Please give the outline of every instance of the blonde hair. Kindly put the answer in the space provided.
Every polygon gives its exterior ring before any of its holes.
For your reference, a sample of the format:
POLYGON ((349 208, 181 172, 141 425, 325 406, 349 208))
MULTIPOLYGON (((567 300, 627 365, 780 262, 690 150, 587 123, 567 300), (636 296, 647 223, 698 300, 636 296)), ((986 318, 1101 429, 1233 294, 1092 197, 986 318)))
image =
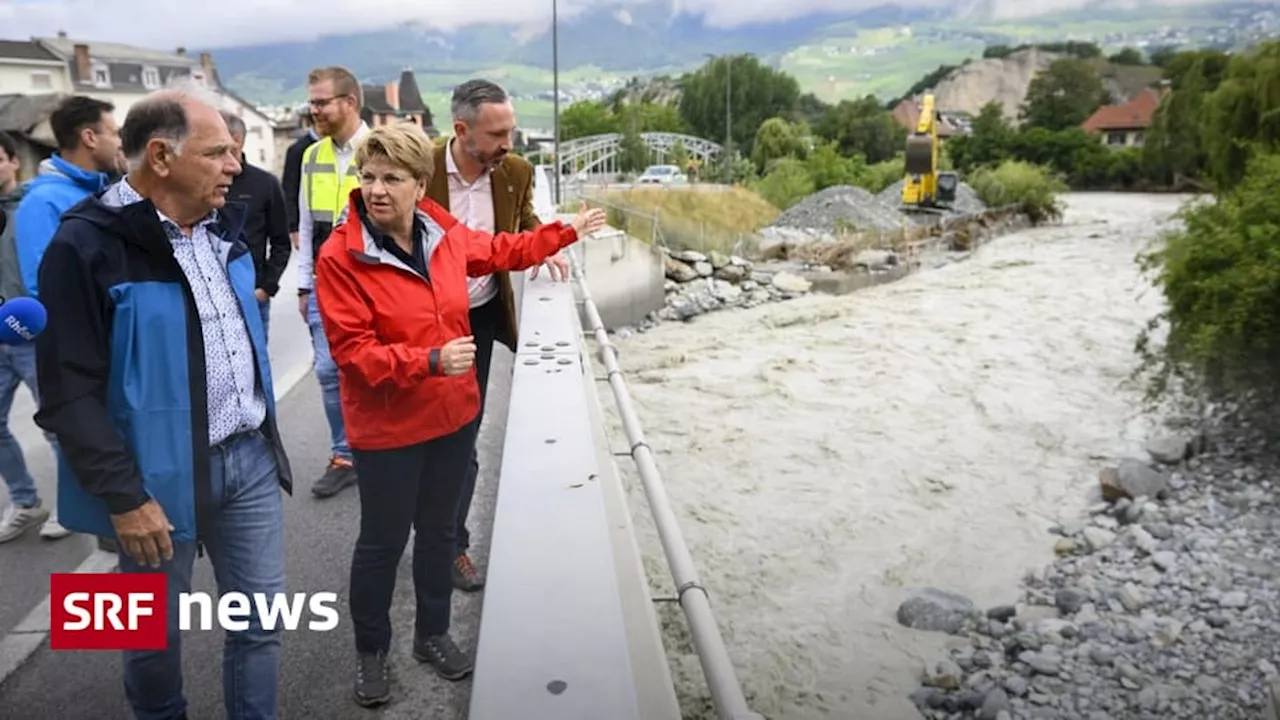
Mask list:
POLYGON ((357 111, 364 106, 363 91, 358 81, 352 72, 345 67, 337 66, 331 66, 314 69, 307 75, 308 86, 327 80, 332 81, 335 95, 340 96, 351 96, 355 98, 357 105, 357 111))
POLYGON ((425 132, 413 125, 397 124, 380 126, 371 130, 359 144, 354 159, 357 167, 362 167, 375 158, 383 158, 409 172, 415 180, 429 183, 434 173, 435 166, 434 145, 425 132))

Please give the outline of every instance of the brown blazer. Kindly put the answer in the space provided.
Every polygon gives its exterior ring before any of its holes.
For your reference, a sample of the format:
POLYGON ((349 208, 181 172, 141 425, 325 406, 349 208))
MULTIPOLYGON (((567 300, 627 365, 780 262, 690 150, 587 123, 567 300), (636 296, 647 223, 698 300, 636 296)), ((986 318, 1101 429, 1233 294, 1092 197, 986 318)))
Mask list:
MULTIPOLYGON (((533 209, 533 166, 523 158, 507 155, 493 172, 491 178, 496 232, 519 232, 532 230, 542 224, 533 209)), ((504 311, 504 322, 497 332, 497 340, 515 352, 517 345, 517 328, 514 293, 509 273, 501 272, 495 274, 504 311)), ((446 156, 448 142, 435 147, 435 169, 427 195, 446 209, 450 210, 446 156)))

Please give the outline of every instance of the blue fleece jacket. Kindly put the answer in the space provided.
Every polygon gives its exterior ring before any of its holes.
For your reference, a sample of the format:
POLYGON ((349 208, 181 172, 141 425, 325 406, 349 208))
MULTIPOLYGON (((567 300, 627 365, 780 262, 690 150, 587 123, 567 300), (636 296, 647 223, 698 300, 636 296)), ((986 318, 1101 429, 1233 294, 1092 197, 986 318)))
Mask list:
POLYGON ((30 182, 13 218, 16 226, 15 247, 23 283, 32 297, 38 297, 38 270, 45 251, 59 226, 62 214, 87 196, 101 192, 109 186, 109 177, 105 173, 85 171, 55 154, 40 164, 38 174, 30 182))

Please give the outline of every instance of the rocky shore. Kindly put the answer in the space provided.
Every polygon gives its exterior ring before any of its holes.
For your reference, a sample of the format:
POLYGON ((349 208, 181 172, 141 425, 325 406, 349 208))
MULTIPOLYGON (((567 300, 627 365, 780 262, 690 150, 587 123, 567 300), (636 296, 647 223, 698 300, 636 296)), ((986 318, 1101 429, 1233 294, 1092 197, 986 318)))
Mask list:
POLYGON ((1188 423, 1148 442, 1147 458, 1126 460, 1100 473, 1099 499, 1085 519, 1054 528, 1045 540, 1057 557, 1044 571, 1027 577, 1019 599, 1009 605, 983 609, 962 596, 937 587, 917 590, 898 608, 898 623, 915 629, 950 633, 956 639, 948 654, 923 668, 921 686, 912 698, 924 718, 1007 720, 1039 719, 1238 720, 1277 717, 1280 634, 1280 568, 1276 563, 1280 533, 1280 509, 1274 485, 1280 458, 1263 434, 1237 415, 1222 413, 1195 430, 1188 423))

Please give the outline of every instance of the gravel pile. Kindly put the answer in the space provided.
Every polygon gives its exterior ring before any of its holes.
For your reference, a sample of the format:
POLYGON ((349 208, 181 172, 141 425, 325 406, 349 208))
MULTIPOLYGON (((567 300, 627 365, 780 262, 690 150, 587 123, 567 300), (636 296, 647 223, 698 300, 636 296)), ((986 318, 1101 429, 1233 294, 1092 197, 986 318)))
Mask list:
POLYGON ((877 195, 856 186, 834 186, 815 193, 783 212, 768 229, 776 233, 791 231, 813 234, 827 234, 854 231, 890 231, 919 224, 933 223, 948 215, 969 214, 983 211, 985 207, 971 187, 962 183, 957 190, 957 198, 953 211, 945 214, 911 215, 899 210, 902 188, 905 181, 899 181, 877 195))
POLYGON ((1057 561, 1044 572, 1028 579, 1023 603, 979 611, 965 597, 934 588, 919 592, 899 608, 900 624, 962 636, 964 646, 925 668, 922 687, 912 697, 924 718, 1054 719, 1231 720, 1268 717, 1276 700, 1280 639, 1280 509, 1274 483, 1280 463, 1264 437, 1247 430, 1220 428, 1208 436, 1189 433, 1155 439, 1147 447, 1153 463, 1128 460, 1100 475, 1103 499, 1084 521, 1055 529, 1057 561))
POLYGON ((813 194, 780 214, 772 226, 830 233, 842 231, 865 230, 894 230, 908 225, 911 221, 896 209, 896 203, 891 206, 879 201, 876 196, 862 188, 851 186, 833 186, 813 194))

